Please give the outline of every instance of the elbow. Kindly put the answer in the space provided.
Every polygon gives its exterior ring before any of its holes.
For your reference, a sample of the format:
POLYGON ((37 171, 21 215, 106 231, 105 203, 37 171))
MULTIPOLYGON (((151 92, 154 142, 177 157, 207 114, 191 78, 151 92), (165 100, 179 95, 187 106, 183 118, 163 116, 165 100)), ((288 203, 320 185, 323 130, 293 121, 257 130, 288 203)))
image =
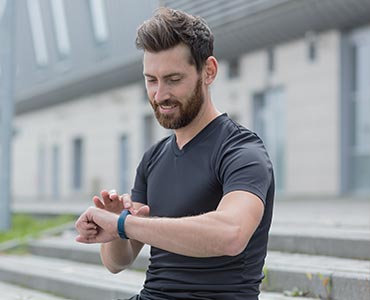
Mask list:
POLYGON ((105 267, 109 272, 113 274, 117 274, 126 269, 131 265, 121 266, 114 265, 103 263, 105 267))
POLYGON ((111 273, 113 274, 117 274, 123 270, 124 269, 121 269, 114 267, 106 265, 105 264, 106 269, 111 273))
POLYGON ((230 256, 236 256, 242 253, 248 244, 249 238, 246 238, 246 234, 242 231, 240 227, 236 226, 236 227, 232 229, 227 240, 224 245, 225 245, 224 251, 225 255, 230 256))
POLYGON ((122 264, 122 262, 119 264, 111 259, 110 258, 106 258, 101 252, 100 259, 101 257, 101 261, 104 266, 110 273, 115 274, 119 273, 124 270, 131 266, 132 261, 124 261, 122 264))

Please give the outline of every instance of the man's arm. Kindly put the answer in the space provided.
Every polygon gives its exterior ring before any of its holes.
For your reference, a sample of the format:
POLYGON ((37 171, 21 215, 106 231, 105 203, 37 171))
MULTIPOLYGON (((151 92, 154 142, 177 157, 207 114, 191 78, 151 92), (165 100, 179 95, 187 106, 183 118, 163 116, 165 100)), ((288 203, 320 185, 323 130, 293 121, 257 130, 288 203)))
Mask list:
MULTIPOLYGON (((139 217, 145 214, 128 215, 125 224, 125 233, 131 239, 157 247, 178 254, 196 257, 207 257, 227 255, 234 256, 242 252, 262 219, 264 208, 262 201, 256 195, 243 191, 237 191, 229 193, 223 197, 216 211, 197 216, 177 218, 155 218, 139 217)), ((122 246, 121 242, 129 243, 126 241, 117 241, 119 237, 117 230, 118 215, 98 208, 90 208, 76 221, 76 228, 80 234, 75 240, 85 243, 101 243, 114 242, 115 246, 122 246), (81 229, 82 224, 86 223, 97 227, 96 233, 88 234, 81 229)), ((107 263, 112 271, 119 271, 125 263, 120 264, 119 257, 115 258, 113 266, 107 259, 107 263)), ((113 254, 111 250, 104 255, 113 254)), ((148 209, 147 206, 140 209, 148 209)))
POLYGON ((102 262, 109 271, 113 273, 118 273, 127 268, 131 265, 136 258, 143 246, 143 243, 133 240, 129 240, 115 239, 113 241, 101 244, 101 248, 100 255, 102 262))
MULTIPOLYGON (((131 265, 144 245, 142 243, 134 240, 130 240, 114 239, 113 241, 101 244, 100 256, 103 264, 111 273, 117 273, 125 269, 131 265)), ((120 197, 114 189, 109 192, 104 189, 101 193, 101 198, 95 196, 93 199, 95 206, 99 208, 119 215, 124 208, 129 209, 134 214, 138 213, 148 217, 149 213, 148 209, 144 212, 139 209, 145 206, 140 203, 132 202, 128 193, 120 197)))
POLYGON ((251 193, 243 191, 235 191, 229 193, 223 197, 216 211, 211 212, 196 216, 177 218, 140 218, 133 216, 127 216, 125 224, 125 229, 126 235, 130 238, 153 246, 164 250, 183 255, 195 257, 207 257, 227 255, 234 256, 242 252, 261 221, 264 209, 264 205, 260 198, 251 193))
MULTIPOLYGON (((109 271, 113 273, 117 273, 125 269, 131 265, 134 261, 141 250, 144 244, 134 239, 127 240, 123 240, 119 238, 110 242, 101 244, 101 249, 100 253, 101 259, 104 265, 109 271)), ((138 216, 148 216, 149 212, 143 207, 147 207, 140 203, 134 202, 133 201, 132 206, 138 216)))

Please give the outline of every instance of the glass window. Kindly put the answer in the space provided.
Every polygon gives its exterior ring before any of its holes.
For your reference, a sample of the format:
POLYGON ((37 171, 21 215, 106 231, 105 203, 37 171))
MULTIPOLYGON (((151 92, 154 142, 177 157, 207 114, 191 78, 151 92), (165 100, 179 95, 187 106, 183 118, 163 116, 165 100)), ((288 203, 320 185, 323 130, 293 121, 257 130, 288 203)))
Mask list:
POLYGON ((155 129, 154 118, 152 114, 148 115, 147 114, 144 118, 143 135, 143 142, 144 150, 146 150, 154 143, 155 137, 155 129))
POLYGON ((285 152, 285 125, 284 96, 284 92, 282 88, 273 88, 254 95, 254 129, 256 132, 263 140, 270 157, 273 164, 276 178, 276 190, 282 192, 284 187, 285 162, 284 158, 285 152))
POLYGON ((228 76, 230 79, 239 77, 240 73, 239 59, 237 58, 230 60, 228 64, 228 76))
POLYGON ((306 32, 305 36, 307 51, 307 57, 310 62, 315 62, 317 58, 317 33, 312 31, 307 31, 309 32, 306 32))
POLYGON ((83 163, 83 141, 81 138, 77 138, 73 140, 73 153, 72 168, 73 172, 72 176, 73 180, 72 185, 73 189, 78 190, 82 188, 82 181, 83 173, 82 175, 83 163))
POLYGON ((52 195, 53 199, 58 200, 60 196, 60 190, 59 186, 60 176, 60 153, 59 146, 55 145, 52 149, 52 195))
POLYGON ((37 64, 40 66, 45 66, 49 63, 49 58, 48 53, 42 17, 41 9, 39 0, 28 0, 27 2, 31 31, 33 42, 36 59, 37 64))
POLYGON ((38 146, 37 157, 37 181, 38 195, 40 196, 44 196, 45 194, 45 182, 46 164, 45 159, 46 155, 45 151, 45 147, 42 143, 38 146))
POLYGON ((108 40, 109 36, 107 20, 106 15, 106 9, 104 0, 90 0, 89 3, 92 20, 92 24, 95 38, 98 43, 104 43, 108 40))
POLYGON ((64 4, 63 0, 51 0, 51 8, 52 12, 55 31, 56 38, 58 49, 59 52, 61 56, 65 56, 69 55, 70 51, 70 43, 66 19, 64 4))
POLYGON ((120 189, 120 193, 130 193, 129 188, 129 177, 128 164, 129 160, 128 149, 128 139, 126 135, 123 135, 120 139, 120 151, 119 158, 120 156, 119 175, 120 181, 119 185, 120 189))
POLYGON ((276 67, 275 64, 275 51, 272 47, 267 50, 267 67, 269 72, 272 73, 274 72, 276 67))
POLYGON ((355 47, 355 53, 353 61, 355 77, 354 77, 355 81, 353 85, 353 95, 350 108, 351 114, 350 118, 351 122, 350 126, 351 130, 350 143, 351 141, 351 168, 350 185, 352 190, 356 192, 370 192, 370 83, 370 37, 369 39, 369 43, 362 42, 357 44, 355 47))

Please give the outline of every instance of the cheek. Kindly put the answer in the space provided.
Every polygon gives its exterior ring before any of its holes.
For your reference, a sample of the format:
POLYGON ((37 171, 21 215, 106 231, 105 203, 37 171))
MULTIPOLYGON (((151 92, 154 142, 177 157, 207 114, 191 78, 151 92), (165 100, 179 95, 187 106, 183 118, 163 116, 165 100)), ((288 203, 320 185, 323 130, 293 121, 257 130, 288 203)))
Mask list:
POLYGON ((153 100, 155 94, 155 90, 151 87, 147 85, 146 86, 146 93, 149 100, 152 101, 152 98, 153 100))

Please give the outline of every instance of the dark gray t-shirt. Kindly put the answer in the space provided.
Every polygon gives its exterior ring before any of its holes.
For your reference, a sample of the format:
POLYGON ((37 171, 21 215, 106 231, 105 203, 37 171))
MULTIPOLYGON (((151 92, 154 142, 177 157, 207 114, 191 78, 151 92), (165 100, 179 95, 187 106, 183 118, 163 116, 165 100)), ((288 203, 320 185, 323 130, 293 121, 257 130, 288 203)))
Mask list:
POLYGON ((263 144, 259 137, 254 133, 234 122, 225 113, 214 120, 180 150, 177 145, 175 135, 165 138, 147 151, 138 167, 132 195, 132 200, 149 205, 151 216, 162 217, 178 217, 199 215, 216 209, 223 196, 229 192, 239 190, 251 192, 259 197, 264 203, 265 209, 262 221, 243 252, 235 257, 227 256, 204 258, 189 257, 172 253, 153 247, 151 249, 151 258, 144 287, 140 297, 145 300, 183 299, 258 300, 259 286, 263 277, 262 270, 266 254, 268 233, 271 224, 274 190, 274 180, 272 166, 263 144))

